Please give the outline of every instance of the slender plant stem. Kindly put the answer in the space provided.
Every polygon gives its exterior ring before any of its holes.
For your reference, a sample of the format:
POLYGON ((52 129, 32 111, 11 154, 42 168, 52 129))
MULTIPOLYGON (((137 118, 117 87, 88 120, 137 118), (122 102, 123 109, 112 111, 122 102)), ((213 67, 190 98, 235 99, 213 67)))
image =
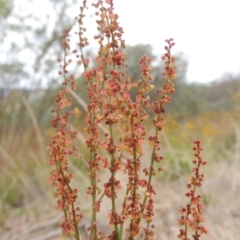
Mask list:
MULTIPOLYGON (((115 176, 116 172, 115 167, 115 157, 113 152, 111 155, 111 194, 112 210, 115 218, 117 217, 116 214, 116 210, 115 193, 115 176)), ((114 223, 114 227, 116 236, 116 240, 120 240, 119 237, 119 231, 117 223, 114 223)), ((110 138, 112 142, 113 145, 114 143, 113 136, 113 132, 112 125, 109 126, 110 134, 110 138)))

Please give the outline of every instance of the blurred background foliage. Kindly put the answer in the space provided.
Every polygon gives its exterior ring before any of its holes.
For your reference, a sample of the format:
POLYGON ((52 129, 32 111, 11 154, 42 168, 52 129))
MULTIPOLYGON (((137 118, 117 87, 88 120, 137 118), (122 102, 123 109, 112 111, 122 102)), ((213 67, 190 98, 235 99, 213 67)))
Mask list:
MULTIPOLYGON (((0 43, 1 47, 0 70, 0 167, 1 171, 0 178, 0 223, 9 212, 9 209, 21 209, 34 203, 33 199, 42 198, 52 201, 52 190, 46 191, 46 189, 51 189, 46 180, 50 172, 47 155, 47 146, 54 131, 51 126, 52 116, 50 112, 54 107, 55 96, 57 91, 61 88, 61 80, 57 75, 58 65, 56 60, 61 53, 61 36, 65 29, 74 24, 74 16, 67 13, 71 6, 76 5, 76 0, 63 1, 53 0, 46 1, 49 5, 49 9, 40 16, 36 16, 25 9, 30 9, 34 1, 26 0, 21 2, 12 0, 0 0, 0 22, 1 28, 0 43)), ((167 108, 166 119, 167 123, 163 133, 163 152, 166 158, 165 165, 179 162, 178 166, 188 171, 190 167, 185 163, 191 154, 192 141, 199 137, 203 145, 208 151, 208 157, 216 161, 227 156, 236 143, 237 139, 236 133, 240 125, 240 75, 234 75, 227 73, 218 79, 208 84, 194 83, 187 82, 186 75, 188 67, 188 57, 181 52, 176 54, 177 73, 178 77, 175 83, 176 91, 173 96, 172 102, 167 108)), ((161 56, 154 53, 151 45, 138 44, 134 46, 129 46, 125 49, 128 67, 126 71, 133 81, 138 80, 141 75, 139 64, 139 59, 145 54, 153 58, 152 73, 156 90, 161 88, 162 82, 163 63, 160 58, 161 56)), ((83 113, 72 121, 79 132, 83 132, 84 124, 84 108, 74 99, 74 106, 78 106, 83 113)), ((83 78, 79 74, 77 94, 87 103, 87 95, 83 78)), ((95 54, 91 48, 87 53, 90 57, 95 54)), ((84 152, 83 144, 79 142, 80 149, 84 152)), ((154 100, 155 96, 154 91, 150 97, 154 100)), ((198 71, 204 71, 200 66, 198 71)), ((77 161, 76 166, 82 166, 77 161)), ((133 99, 135 93, 131 92, 133 99)), ((150 121, 148 128, 151 129, 150 121)))

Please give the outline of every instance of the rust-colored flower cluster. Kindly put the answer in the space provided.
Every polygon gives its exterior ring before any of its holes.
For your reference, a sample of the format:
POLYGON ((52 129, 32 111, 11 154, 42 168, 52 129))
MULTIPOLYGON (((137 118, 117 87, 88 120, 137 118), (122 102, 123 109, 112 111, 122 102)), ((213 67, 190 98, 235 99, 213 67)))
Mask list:
POLYGON ((55 105, 55 109, 51 111, 56 115, 52 122, 52 126, 56 129, 56 134, 52 137, 52 141, 49 145, 50 153, 50 165, 54 167, 50 177, 48 179, 56 190, 53 196, 57 198, 57 209, 60 209, 64 211, 64 216, 62 224, 63 234, 69 233, 79 239, 78 228, 77 224, 78 224, 83 216, 79 209, 81 208, 75 206, 78 193, 77 189, 71 187, 70 183, 74 176, 69 170, 68 163, 68 156, 79 157, 78 151, 76 147, 71 144, 76 135, 76 132, 70 130, 69 125, 69 117, 77 114, 77 109, 70 110, 69 108, 72 104, 72 100, 69 96, 67 86, 74 90, 76 89, 76 84, 74 75, 69 75, 67 68, 69 64, 68 58, 69 42, 68 38, 70 29, 68 29, 63 36, 63 40, 62 47, 64 51, 64 56, 62 60, 59 59, 58 62, 62 62, 60 66, 61 68, 58 75, 64 75, 63 89, 56 95, 55 105))
MULTIPOLYGON (((154 226, 153 222, 154 210, 154 204, 153 197, 156 193, 152 183, 152 178, 162 169, 155 164, 164 160, 160 154, 161 146, 159 134, 165 123, 165 105, 171 101, 170 95, 175 91, 173 81, 176 77, 175 59, 170 52, 175 43, 172 39, 166 40, 165 53, 162 58, 165 62, 163 77, 163 84, 161 89, 156 90, 157 100, 152 103, 149 93, 155 88, 151 83, 153 79, 151 75, 151 58, 144 56, 140 59, 141 78, 133 83, 124 71, 127 66, 124 52, 125 44, 122 38, 123 30, 119 25, 119 17, 114 11, 113 0, 97 0, 92 5, 96 10, 98 35, 94 36, 99 45, 98 55, 94 58, 92 64, 84 55, 84 49, 89 43, 85 36, 84 19, 87 0, 84 0, 77 20, 79 27, 79 31, 75 33, 78 37, 78 42, 79 49, 70 49, 69 28, 63 36, 63 47, 64 55, 59 73, 64 79, 63 88, 56 96, 56 107, 53 111, 56 115, 52 126, 56 128, 56 133, 53 137, 50 146, 50 163, 54 168, 49 179, 56 189, 55 195, 58 199, 57 208, 64 210, 64 220, 62 224, 63 233, 70 233, 75 239, 79 240, 78 224, 83 216, 75 204, 77 197, 77 190, 71 187, 71 181, 74 176, 69 170, 68 163, 68 155, 79 156, 74 140, 76 133, 70 130, 69 117, 78 113, 77 109, 71 109, 72 101, 69 95, 69 88, 76 91, 76 84, 74 75, 68 72, 68 66, 72 61, 68 53, 73 54, 77 60, 77 65, 84 68, 83 76, 85 79, 88 96, 88 101, 85 116, 86 126, 84 130, 86 134, 85 145, 88 151, 86 159, 90 184, 86 191, 92 200, 91 207, 92 211, 91 224, 88 228, 90 240, 105 239, 98 227, 99 220, 97 216, 101 209, 101 201, 108 201, 111 208, 108 215, 108 223, 112 231, 106 238, 112 240, 121 240, 125 237, 130 240, 136 239, 141 232, 145 232, 145 240, 150 240, 154 238, 154 226), (126 174, 128 181, 126 185, 126 190, 121 206, 117 205, 117 200, 120 191, 124 186, 118 176, 119 171, 126 174), (150 135, 145 128, 144 123, 149 117, 147 109, 151 109, 155 114, 152 123, 154 130, 154 134, 150 135), (152 151, 148 167, 143 168, 144 148, 142 148, 147 141, 152 151), (100 176, 102 171, 108 175, 108 180, 102 184, 100 176), (136 97, 131 96, 132 87, 136 89, 136 97)), ((191 179, 190 187, 194 187, 188 194, 191 198, 191 204, 184 211, 189 212, 187 216, 195 216, 194 226, 201 220, 200 215, 201 205, 196 205, 200 198, 195 196, 195 187, 201 184, 203 175, 199 175, 199 167, 203 162, 198 165, 200 160, 200 145, 196 143, 197 168, 193 170, 196 176, 191 179)))
POLYGON ((189 235, 188 230, 189 228, 193 230, 193 235, 192 235, 194 240, 199 240, 201 235, 206 233, 209 231, 201 225, 204 221, 203 212, 203 205, 201 202, 201 196, 196 194, 196 190, 202 186, 202 182, 204 178, 204 174, 200 173, 200 167, 206 164, 206 161, 203 160, 200 154, 203 149, 202 149, 200 145, 200 141, 194 141, 195 146, 193 149, 195 152, 194 156, 196 157, 196 160, 193 160, 193 163, 197 166, 192 169, 193 174, 190 178, 190 183, 187 184, 188 191, 186 195, 190 200, 186 207, 180 208, 179 211, 181 213, 181 217, 179 219, 179 224, 185 227, 181 229, 179 235, 178 233, 178 238, 183 240, 187 240, 191 239, 187 236, 189 235))

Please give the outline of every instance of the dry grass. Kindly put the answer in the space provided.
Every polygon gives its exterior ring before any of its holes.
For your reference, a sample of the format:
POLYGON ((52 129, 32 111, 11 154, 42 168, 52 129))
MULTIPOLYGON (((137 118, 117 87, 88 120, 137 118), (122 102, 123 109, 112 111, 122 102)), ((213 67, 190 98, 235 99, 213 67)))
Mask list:
MULTIPOLYGON (((239 232, 240 210, 240 173, 240 143, 239 132, 236 132, 237 142, 233 152, 229 153, 228 159, 218 159, 218 161, 211 161, 209 165, 205 169, 206 176, 202 192, 205 204, 205 209, 206 225, 209 230, 209 234, 201 238, 204 240, 216 239, 223 240, 230 240, 235 239, 239 232)), ((16 240, 51 240, 64 239, 60 237, 61 231, 59 227, 59 213, 54 208, 53 200, 50 195, 51 190, 48 189, 44 195, 39 194, 39 189, 29 188, 24 185, 24 191, 31 191, 36 198, 32 197, 31 204, 27 201, 20 214, 19 209, 11 209, 1 226, 1 239, 16 240)), ((187 179, 187 174, 171 181, 167 178, 163 179, 159 178, 155 180, 155 186, 158 193, 155 199, 155 205, 156 209, 155 214, 154 221, 156 232, 156 239, 168 240, 176 239, 179 227, 177 224, 178 214, 178 208, 184 205, 188 199, 184 196, 186 191, 185 186, 187 179)), ((76 183, 80 188, 81 195, 84 194, 88 183, 83 173, 79 170, 72 166, 75 170, 76 178, 76 183)), ((108 228, 106 219, 109 205, 108 202, 104 202, 103 210, 98 219, 105 219, 101 221, 103 230, 108 228)), ((90 215, 90 209, 89 202, 86 197, 82 198, 80 196, 79 202, 86 216, 90 215)), ((87 217, 81 224, 81 232, 85 234, 85 229, 90 223, 87 217)), ((21 173, 19 176, 25 184, 29 178, 27 173, 21 173)), ((171 171, 175 172, 174 167, 166 166, 167 170, 171 176, 171 171)), ((14 160, 6 154, 5 159, 13 164, 14 160)), ((122 181, 124 182, 124 176, 121 176, 122 181)), ((42 179, 46 178, 46 173, 42 179)))

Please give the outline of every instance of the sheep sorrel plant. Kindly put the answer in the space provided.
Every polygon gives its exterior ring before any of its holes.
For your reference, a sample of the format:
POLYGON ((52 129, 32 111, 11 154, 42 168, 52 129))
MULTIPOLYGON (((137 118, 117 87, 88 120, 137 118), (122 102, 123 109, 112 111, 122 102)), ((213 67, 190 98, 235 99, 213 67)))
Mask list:
POLYGON ((197 166, 192 168, 193 176, 190 177, 190 182, 191 183, 187 184, 187 188, 190 189, 186 194, 186 196, 190 198, 190 203, 187 204, 186 207, 180 208, 179 211, 182 215, 179 220, 180 225, 184 225, 184 229, 180 229, 180 232, 178 236, 179 239, 188 240, 188 227, 190 227, 194 232, 193 236, 192 234, 194 240, 199 240, 202 233, 206 233, 209 231, 199 224, 204 221, 203 215, 202 217, 203 209, 203 205, 200 201, 201 197, 200 195, 196 195, 196 188, 202 186, 202 182, 204 177, 204 174, 200 174, 200 169, 201 165, 205 165, 207 163, 202 158, 200 154, 201 151, 203 150, 200 145, 200 141, 196 141, 194 142, 195 146, 193 149, 195 152, 194 156, 196 157, 196 160, 193 160, 193 163, 197 166))
MULTIPOLYGON (((91 5, 96 9, 98 35, 94 37, 99 45, 98 55, 92 61, 84 56, 85 47, 89 44, 84 34, 86 30, 83 24, 87 1, 84 0, 78 18, 79 31, 75 33, 78 38, 78 49, 72 48, 70 40, 70 28, 64 33, 62 42, 63 56, 59 61, 61 69, 59 73, 64 78, 62 90, 56 96, 54 113, 55 117, 52 124, 56 131, 49 146, 50 150, 50 165, 54 167, 49 180, 56 189, 54 196, 57 198, 57 208, 63 210, 64 216, 61 226, 64 234, 69 234, 78 240, 82 239, 78 224, 84 216, 81 210, 77 205, 78 190, 73 187, 71 180, 75 177, 69 167, 69 161, 74 157, 86 163, 90 185, 86 190, 86 194, 91 197, 91 223, 88 227, 89 239, 110 239, 114 240, 131 239, 154 239, 154 204, 153 197, 156 193, 151 179, 162 170, 159 165, 164 158, 159 153, 161 149, 160 133, 165 123, 164 117, 165 107, 171 100, 170 94, 175 92, 173 81, 176 77, 174 59, 170 52, 175 43, 172 39, 166 40, 165 53, 162 58, 165 62, 162 88, 155 90, 159 100, 152 102, 149 94, 155 87, 150 84, 153 79, 150 73, 151 58, 144 56, 140 59, 141 78, 135 82, 124 73, 127 66, 124 51, 125 45, 122 39, 123 30, 118 24, 118 15, 114 13, 113 0, 97 1, 91 5), (76 73, 70 73, 69 66, 73 61, 70 54, 76 57, 76 61, 86 81, 86 89, 88 96, 85 119, 86 124, 85 131, 86 138, 85 145, 89 155, 82 153, 78 150, 76 140, 77 132, 73 131, 70 122, 70 117, 78 114, 78 108, 73 107, 70 95, 76 94, 76 73), (110 206, 107 223, 109 227, 109 232, 106 237, 98 225, 106 220, 98 218, 102 204, 106 200, 110 206), (151 108, 154 113, 152 121, 152 127, 155 131, 152 135, 146 130, 144 123, 150 117, 148 113, 151 108), (146 140, 152 151, 148 160, 144 154, 144 148, 146 140), (108 176, 107 182, 101 182, 101 173, 108 176), (130 94, 133 88, 138 89, 135 98, 130 94), (122 178, 123 174, 127 179, 127 183, 123 183, 122 178), (143 167, 143 162, 149 162, 149 167, 143 167), (119 193, 125 191, 122 198, 119 193)), ((187 239, 187 230, 188 225, 196 230, 195 239, 200 235, 199 231, 204 232, 198 223, 203 220, 199 196, 195 196, 196 186, 200 186, 203 177, 199 173, 199 169, 202 162, 198 153, 198 165, 194 171, 195 177, 190 178, 193 189, 187 194, 191 195, 191 202, 187 207, 187 215, 181 219, 180 223, 186 226, 179 236, 183 239, 187 239), (190 221, 189 216, 193 216, 194 220, 190 221)), ((196 151, 200 151, 199 144, 196 151)), ((186 212, 184 207, 181 212, 186 212)))

